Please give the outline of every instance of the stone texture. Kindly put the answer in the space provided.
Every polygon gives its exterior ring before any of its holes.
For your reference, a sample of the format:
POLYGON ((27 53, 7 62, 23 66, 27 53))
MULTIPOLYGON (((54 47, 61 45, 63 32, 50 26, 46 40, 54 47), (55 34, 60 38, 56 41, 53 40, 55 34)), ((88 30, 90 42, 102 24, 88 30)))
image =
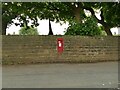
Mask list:
POLYGON ((2 58, 3 64, 20 64, 39 63, 73 63, 90 62, 109 61, 114 61, 118 60, 118 37, 111 37, 109 36, 105 37, 95 36, 97 37, 82 36, 3 36, 2 39, 2 58), (57 38, 61 38, 62 37, 64 40, 64 52, 61 54, 58 53, 57 48, 57 38))

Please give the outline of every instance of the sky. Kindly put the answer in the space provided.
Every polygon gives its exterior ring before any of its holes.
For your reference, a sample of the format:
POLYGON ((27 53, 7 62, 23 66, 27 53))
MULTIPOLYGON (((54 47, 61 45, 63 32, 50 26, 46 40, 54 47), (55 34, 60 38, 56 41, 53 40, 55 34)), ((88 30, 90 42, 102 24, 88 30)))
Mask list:
MULTIPOLYGON (((65 23, 61 25, 59 24, 61 23, 51 22, 51 24, 54 36, 55 35, 64 35, 64 33, 66 30, 68 26, 68 23, 65 23)), ((47 20, 38 20, 39 26, 38 25, 37 29, 39 33, 39 35, 48 35, 49 31, 49 21, 47 20)), ((8 28, 6 29, 6 33, 7 35, 10 34, 12 35, 14 32, 17 36, 19 34, 19 30, 22 28, 19 26, 15 26, 14 24, 12 25, 8 28)), ((16 20, 14 20, 14 22, 19 22, 16 20)), ((30 25, 30 24, 31 23, 27 24, 30 25)))
MULTIPOLYGON (((64 35, 64 34, 67 29, 69 25, 68 23, 63 23, 65 24, 60 25, 60 23, 51 22, 51 24, 54 36, 55 35, 64 35)), ((39 33, 39 35, 48 35, 49 29, 49 21, 47 20, 38 20, 39 26, 38 25, 37 29, 39 33)), ((14 24, 12 25, 8 28, 7 27, 6 32, 7 36, 8 34, 12 35, 14 32, 15 35, 19 35, 19 30, 22 28, 19 26, 15 26, 14 24)), ((118 28, 112 28, 111 30, 112 34, 118 34, 119 33, 120 35, 120 32, 118 32, 118 28)), ((16 19, 15 21, 17 22, 16 19)))
MULTIPOLYGON (((55 35, 64 35, 64 34, 67 29, 69 25, 69 23, 65 23, 61 25, 59 24, 61 23, 51 22, 51 24, 54 36, 55 35)), ((42 20, 38 19, 39 27, 38 25, 37 29, 39 33, 39 35, 48 35, 49 31, 49 21, 44 19, 45 20, 42 20)), ((7 27, 6 32, 7 36, 8 34, 12 35, 14 32, 15 35, 19 35, 19 30, 22 28, 19 26, 15 26, 14 24, 12 25, 8 28, 7 27)), ((120 35, 120 27, 119 29, 115 27, 116 28, 112 28, 111 30, 112 34, 118 35, 119 33, 120 35)), ((101 19, 100 15, 100 11, 98 9, 95 14, 98 19, 101 19)), ((92 15, 90 13, 90 12, 85 10, 85 14, 88 16, 92 15)), ((20 22, 16 19, 12 20, 15 22, 20 22)), ((31 20, 30 23, 27 25, 31 25, 31 20)))

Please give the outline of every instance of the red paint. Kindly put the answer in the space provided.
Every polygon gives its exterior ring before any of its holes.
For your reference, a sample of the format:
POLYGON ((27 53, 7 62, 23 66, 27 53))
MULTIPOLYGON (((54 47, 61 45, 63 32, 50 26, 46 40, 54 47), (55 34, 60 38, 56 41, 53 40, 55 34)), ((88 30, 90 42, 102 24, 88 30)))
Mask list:
POLYGON ((64 49, 63 44, 63 38, 58 38, 57 41, 57 47, 58 53, 62 53, 63 51, 63 47, 64 49))

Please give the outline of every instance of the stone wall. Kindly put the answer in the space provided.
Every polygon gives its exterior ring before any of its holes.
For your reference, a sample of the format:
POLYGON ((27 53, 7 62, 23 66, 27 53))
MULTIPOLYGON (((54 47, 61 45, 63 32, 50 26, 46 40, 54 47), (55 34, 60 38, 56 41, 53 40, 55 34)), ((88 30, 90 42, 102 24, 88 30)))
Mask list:
POLYGON ((90 62, 109 61, 114 61, 118 60, 118 38, 116 37, 94 37, 78 36, 3 36, 2 39, 2 58, 3 64, 15 64, 15 63, 19 64, 38 63, 73 63, 90 62), (61 38, 62 37, 64 40, 64 52, 61 54, 58 53, 57 48, 57 38, 61 38))

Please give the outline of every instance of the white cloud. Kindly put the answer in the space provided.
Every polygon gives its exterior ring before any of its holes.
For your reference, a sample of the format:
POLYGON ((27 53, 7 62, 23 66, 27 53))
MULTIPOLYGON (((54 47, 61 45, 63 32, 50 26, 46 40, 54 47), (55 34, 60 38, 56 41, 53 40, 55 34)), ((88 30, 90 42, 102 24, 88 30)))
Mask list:
POLYGON ((37 28, 40 35, 48 35, 49 29, 49 21, 47 20, 38 20, 39 24, 39 26, 37 28))
POLYGON ((51 22, 51 24, 54 35, 64 35, 64 30, 65 32, 68 27, 68 23, 60 25, 60 23, 51 22))
MULTIPOLYGON (((60 25, 60 23, 51 22, 51 24, 54 36, 55 35, 64 35, 64 31, 66 31, 69 25, 68 22, 65 24, 60 25)), ((48 35, 49 31, 49 21, 47 20, 40 20, 38 19, 39 26, 37 28, 40 35, 48 35)), ((15 26, 14 24, 12 25, 8 28, 7 27, 6 32, 7 36, 9 34, 13 35, 11 34, 14 34, 18 35, 19 34, 19 30, 22 28, 19 26, 15 26)), ((116 26, 116 28, 112 28, 111 30, 112 34, 117 34, 115 35, 120 34, 120 28, 119 30, 116 26)), ((19 21, 18 20, 14 20, 14 22, 18 23, 19 21)), ((30 23, 33 21, 30 21, 29 26, 30 24, 30 23)))
POLYGON ((18 34, 19 34, 19 31, 21 27, 19 26, 17 26, 13 24, 14 25, 12 25, 8 28, 6 29, 6 33, 7 35, 10 34, 12 35, 13 33, 18 34))
MULTIPOLYGON (((51 22, 51 24, 54 36, 55 35, 60 35, 58 34, 63 35, 64 35, 64 31, 67 29, 68 25, 68 23, 60 25, 60 23, 51 22)), ((49 31, 49 21, 45 19, 43 20, 38 19, 39 26, 37 28, 40 35, 48 35, 49 31)), ((19 34, 19 30, 22 28, 20 26, 16 26, 13 24, 8 28, 6 29, 6 33, 7 35, 10 34, 12 35, 14 33, 18 35, 19 34)), ((14 22, 18 23, 20 22, 16 19, 12 21, 14 21, 14 22)), ((32 22, 31 19, 28 25, 31 25, 32 22)))
POLYGON ((111 28, 111 31, 113 35, 117 35, 120 34, 118 31, 118 28, 116 26, 115 28, 111 28))

